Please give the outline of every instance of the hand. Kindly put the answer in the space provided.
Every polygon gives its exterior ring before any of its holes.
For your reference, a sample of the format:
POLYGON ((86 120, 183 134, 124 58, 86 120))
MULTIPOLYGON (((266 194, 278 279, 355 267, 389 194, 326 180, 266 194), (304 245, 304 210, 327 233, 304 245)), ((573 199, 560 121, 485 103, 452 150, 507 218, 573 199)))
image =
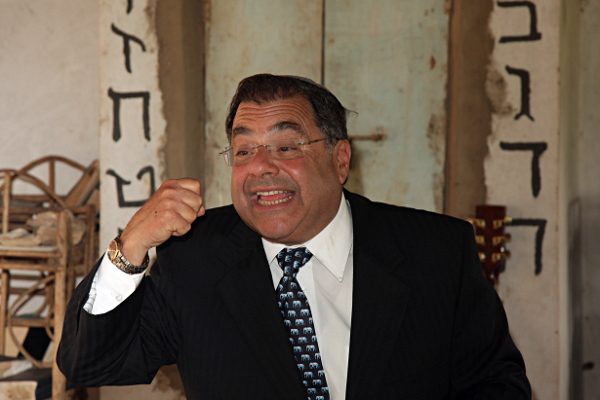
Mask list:
POLYGON ((186 233, 191 229, 191 225, 197 217, 204 215, 205 211, 203 200, 200 195, 201 185, 198 180, 187 178, 173 180, 167 180, 159 188, 133 217, 121 234, 122 253, 132 265, 141 265, 148 250, 165 242, 172 236, 180 236, 186 233))

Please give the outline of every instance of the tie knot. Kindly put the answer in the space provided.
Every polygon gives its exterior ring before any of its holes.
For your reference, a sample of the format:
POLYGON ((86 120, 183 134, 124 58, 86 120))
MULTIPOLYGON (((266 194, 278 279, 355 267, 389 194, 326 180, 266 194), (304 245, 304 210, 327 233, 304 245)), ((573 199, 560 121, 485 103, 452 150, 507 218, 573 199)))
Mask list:
POLYGON ((299 269, 303 266, 309 261, 313 254, 305 247, 300 247, 298 248, 285 248, 276 255, 280 267, 283 269, 284 275, 289 276, 295 277, 299 269))

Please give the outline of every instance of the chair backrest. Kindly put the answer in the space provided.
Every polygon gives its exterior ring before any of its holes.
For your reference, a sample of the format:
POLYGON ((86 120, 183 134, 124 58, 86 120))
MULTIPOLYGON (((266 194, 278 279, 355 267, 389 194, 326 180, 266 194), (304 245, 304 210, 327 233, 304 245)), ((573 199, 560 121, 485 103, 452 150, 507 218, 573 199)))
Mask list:
POLYGON ((96 159, 87 167, 75 161, 65 157, 56 155, 48 155, 35 160, 29 163, 17 171, 17 175, 24 173, 32 175, 31 171, 36 168, 47 163, 48 179, 44 184, 49 188, 51 192, 56 193, 57 169, 57 164, 64 164, 82 172, 81 176, 77 182, 65 196, 59 196, 64 199, 67 206, 72 207, 83 205, 87 199, 99 183, 99 163, 96 159))
POLYGON ((59 196, 47 185, 38 178, 22 170, 4 169, 0 171, 0 178, 2 178, 2 183, 0 187, 2 202, 1 206, 2 210, 2 233, 7 233, 10 227, 11 213, 11 208, 15 211, 29 213, 29 214, 41 211, 41 206, 25 206, 19 207, 18 199, 25 203, 29 200, 34 199, 33 203, 36 204, 45 201, 63 209, 67 207, 63 199, 59 196), (31 196, 23 195, 14 195, 13 190, 14 182, 18 180, 22 181, 32 185, 41 191, 43 195, 35 195, 31 196))
POLYGON ((88 204, 91 200, 98 209, 99 204, 95 204, 95 200, 91 199, 99 186, 99 161, 95 160, 87 167, 65 157, 53 155, 40 158, 29 163, 20 169, 0 169, 0 205, 2 209, 2 233, 6 233, 9 227, 8 223, 9 207, 16 207, 20 205, 27 207, 34 207, 46 201, 51 206, 62 208, 73 208, 88 204), (62 196, 56 192, 57 170, 56 166, 59 162, 83 172, 81 176, 66 195, 62 196), (19 195, 14 193, 13 186, 14 181, 23 181, 32 185, 41 191, 42 195, 19 195), (32 174, 32 170, 47 163, 48 179, 44 181, 32 174))
POLYGON ((94 191, 99 185, 99 160, 94 160, 85 170, 83 174, 79 180, 65 197, 65 204, 69 207, 75 207, 85 205, 94 191))

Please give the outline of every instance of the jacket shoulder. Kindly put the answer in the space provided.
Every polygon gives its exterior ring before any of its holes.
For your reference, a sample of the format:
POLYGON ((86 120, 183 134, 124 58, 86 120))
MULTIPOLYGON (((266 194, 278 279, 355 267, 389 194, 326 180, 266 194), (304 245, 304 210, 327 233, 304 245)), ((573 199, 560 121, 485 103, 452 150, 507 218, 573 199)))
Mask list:
POLYGON ((347 199, 350 201, 351 207, 356 207, 360 213, 365 212, 373 215, 379 217, 395 219, 396 218, 404 220, 406 222, 423 222, 459 227, 472 226, 467 221, 447 215, 427 210, 408 207, 373 201, 363 196, 346 191, 345 194, 347 199))
POLYGON ((369 227, 376 230, 377 234, 387 234, 400 239, 406 243, 418 243, 420 248, 425 243, 431 243, 435 246, 452 242, 456 245, 456 240, 462 240, 465 234, 472 235, 473 231, 471 224, 464 220, 430 211, 385 203, 372 201, 365 197, 348 192, 344 193, 350 203, 354 227, 369 227))

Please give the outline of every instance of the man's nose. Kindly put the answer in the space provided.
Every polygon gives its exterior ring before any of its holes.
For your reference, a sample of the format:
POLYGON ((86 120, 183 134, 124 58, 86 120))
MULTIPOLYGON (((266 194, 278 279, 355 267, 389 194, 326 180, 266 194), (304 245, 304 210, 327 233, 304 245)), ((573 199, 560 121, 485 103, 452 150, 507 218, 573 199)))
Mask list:
POLYGON ((267 146, 262 145, 257 147, 256 152, 251 162, 251 172, 256 176, 261 176, 267 174, 276 174, 279 169, 272 158, 267 146))

